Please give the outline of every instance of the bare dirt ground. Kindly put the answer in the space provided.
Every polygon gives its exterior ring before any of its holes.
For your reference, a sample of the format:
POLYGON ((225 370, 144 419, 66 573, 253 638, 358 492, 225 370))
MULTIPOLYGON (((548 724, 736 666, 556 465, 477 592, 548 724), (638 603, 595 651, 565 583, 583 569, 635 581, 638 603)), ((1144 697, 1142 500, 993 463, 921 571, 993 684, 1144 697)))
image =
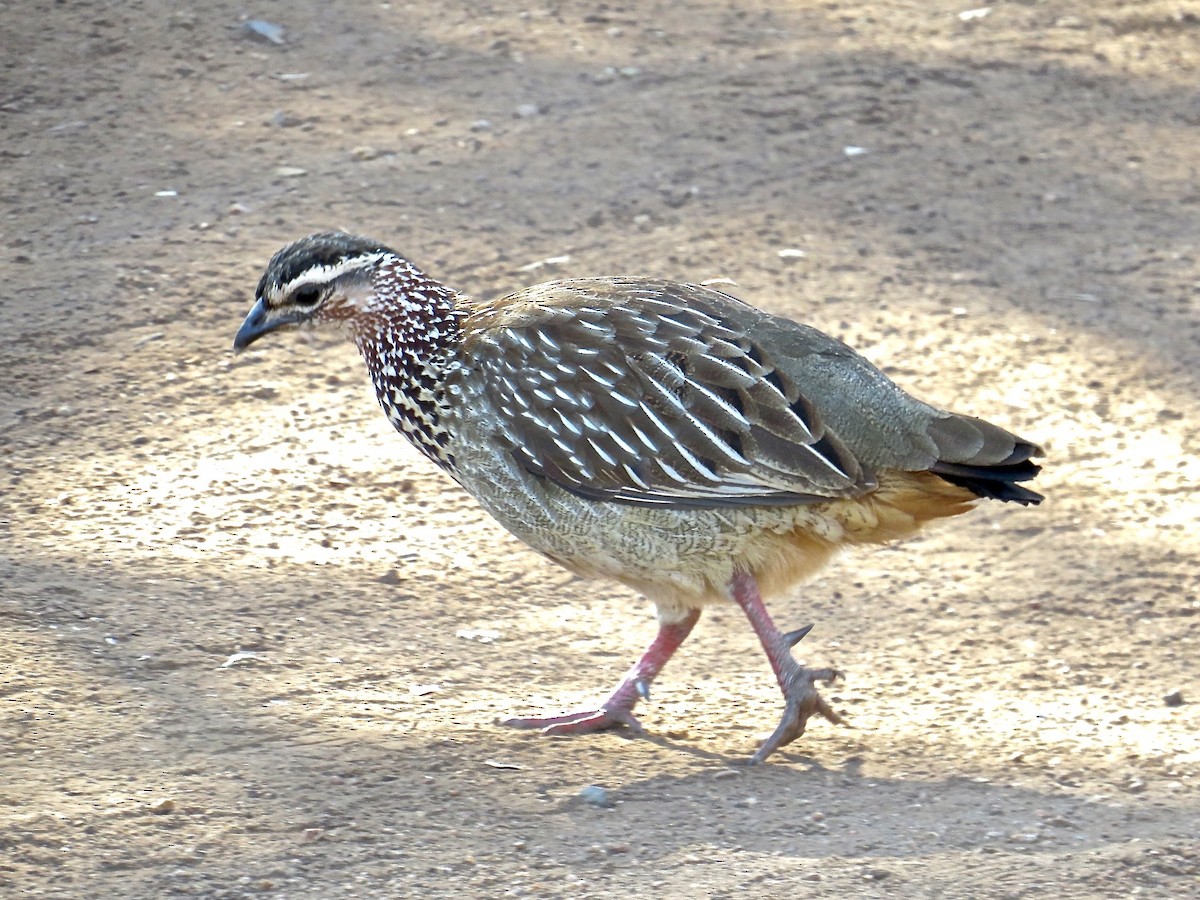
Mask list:
POLYGON ((0 895, 79 897, 383 897, 422 896, 849 897, 1200 896, 1200 591, 1197 583, 1200 307, 1200 6, 1185 2, 1001 2, 965 21, 966 2, 679 2, 171 4, 148 1, 0 6, 0 268, 0 666, 0 895), (330 226, 376 235, 462 291, 488 296, 545 278, 625 272, 692 280, 731 278, 740 297, 843 336, 924 399, 991 418, 1047 446, 1041 509, 990 506, 905 545, 844 558, 773 610, 783 624, 817 623, 802 655, 849 673, 831 696, 855 727, 821 724, 765 767, 739 765, 777 720, 781 700, 751 631, 734 608, 708 614, 643 711, 650 737, 539 738, 494 726, 497 714, 597 698, 638 654, 655 628, 637 596, 573 578, 516 543, 394 433, 375 407, 352 347, 331 335, 277 337, 236 359, 229 349, 265 260, 285 241, 330 226), (256 43, 238 29, 248 15, 284 25, 285 44, 256 43), (579 800, 589 783, 608 790, 607 809, 579 800))

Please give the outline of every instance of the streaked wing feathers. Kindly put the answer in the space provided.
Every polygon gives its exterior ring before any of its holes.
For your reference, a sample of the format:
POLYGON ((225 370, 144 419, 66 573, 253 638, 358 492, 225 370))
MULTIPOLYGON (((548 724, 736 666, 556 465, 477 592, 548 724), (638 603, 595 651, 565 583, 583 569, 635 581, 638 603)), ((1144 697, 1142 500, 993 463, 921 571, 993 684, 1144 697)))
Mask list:
POLYGON ((800 503, 859 495, 873 489, 874 479, 748 333, 737 327, 737 312, 752 310, 726 295, 699 287, 628 279, 570 281, 535 287, 497 303, 478 307, 467 321, 469 365, 480 370, 499 417, 495 430, 523 467, 581 496, 638 504, 681 508, 800 503))

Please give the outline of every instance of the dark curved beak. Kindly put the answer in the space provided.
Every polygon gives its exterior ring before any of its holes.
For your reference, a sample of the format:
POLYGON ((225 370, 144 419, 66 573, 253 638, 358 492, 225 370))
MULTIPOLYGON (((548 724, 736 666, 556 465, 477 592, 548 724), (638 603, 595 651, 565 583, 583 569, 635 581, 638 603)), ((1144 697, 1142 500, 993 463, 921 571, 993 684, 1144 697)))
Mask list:
POLYGON ((241 351, 272 329, 268 321, 268 312, 262 299, 259 299, 252 308, 235 336, 233 345, 235 351, 241 351))
POLYGON ((268 309, 263 300, 259 299, 251 309, 235 336, 233 346, 235 351, 241 351, 262 336, 283 326, 296 324, 308 317, 302 311, 274 312, 268 309))

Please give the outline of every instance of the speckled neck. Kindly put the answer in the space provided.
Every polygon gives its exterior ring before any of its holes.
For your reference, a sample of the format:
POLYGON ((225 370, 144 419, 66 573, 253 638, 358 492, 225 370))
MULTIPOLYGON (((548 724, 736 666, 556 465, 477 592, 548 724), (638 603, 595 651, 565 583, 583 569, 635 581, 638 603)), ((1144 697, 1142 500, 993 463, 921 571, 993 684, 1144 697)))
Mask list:
POLYGON ((379 263, 373 278, 374 294, 370 305, 349 321, 352 334, 369 370, 379 402, 390 422, 430 459, 447 470, 455 470, 450 435, 444 424, 446 377, 460 365, 457 352, 461 342, 461 316, 454 291, 433 280, 403 258, 388 255, 379 263))

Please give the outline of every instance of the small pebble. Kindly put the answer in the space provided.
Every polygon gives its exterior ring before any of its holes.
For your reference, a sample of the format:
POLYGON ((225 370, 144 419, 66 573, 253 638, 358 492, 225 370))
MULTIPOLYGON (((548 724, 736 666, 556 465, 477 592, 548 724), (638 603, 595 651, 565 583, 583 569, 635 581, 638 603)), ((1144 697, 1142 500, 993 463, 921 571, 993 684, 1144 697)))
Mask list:
POLYGON ((604 788, 597 785, 589 785, 580 790, 579 796, 586 804, 599 808, 611 808, 614 804, 609 792, 604 788))
POLYGON ((355 160, 364 161, 377 159, 381 153, 375 148, 366 145, 353 148, 351 155, 355 160))
POLYGON ((516 108, 515 115, 520 118, 528 118, 538 116, 542 111, 538 105, 534 104, 522 104, 516 108))
POLYGON ((230 655, 218 668, 226 669, 238 664, 245 662, 263 661, 257 652, 250 651, 239 651, 230 655))
POLYGON ((988 15, 991 11, 991 7, 984 7, 980 8, 966 10, 958 13, 958 17, 961 21, 965 22, 982 19, 988 15))
POLYGON ((522 766, 518 764, 510 762, 492 759, 488 759, 484 761, 485 765, 491 768, 503 770, 522 770, 522 766))
POLYGON ((270 123, 276 127, 285 128, 296 127, 303 124, 304 120, 297 116, 291 114, 282 109, 278 109, 270 116, 270 123))
POLYGON ((1163 698, 1164 702, 1167 707, 1179 707, 1184 705, 1184 699, 1181 691, 1177 690, 1168 694, 1163 698))
POLYGON ((157 815, 164 815, 172 813, 176 809, 176 805, 174 801, 168 798, 163 798, 151 804, 149 808, 151 812, 157 815))
POLYGON ((495 642, 501 634, 497 631, 488 629, 460 629, 456 631, 456 637, 467 640, 470 640, 485 644, 489 644, 495 642))
POLYGON ((242 33, 251 39, 259 42, 280 45, 285 44, 285 31, 283 27, 277 24, 262 20, 252 19, 242 23, 242 33))

